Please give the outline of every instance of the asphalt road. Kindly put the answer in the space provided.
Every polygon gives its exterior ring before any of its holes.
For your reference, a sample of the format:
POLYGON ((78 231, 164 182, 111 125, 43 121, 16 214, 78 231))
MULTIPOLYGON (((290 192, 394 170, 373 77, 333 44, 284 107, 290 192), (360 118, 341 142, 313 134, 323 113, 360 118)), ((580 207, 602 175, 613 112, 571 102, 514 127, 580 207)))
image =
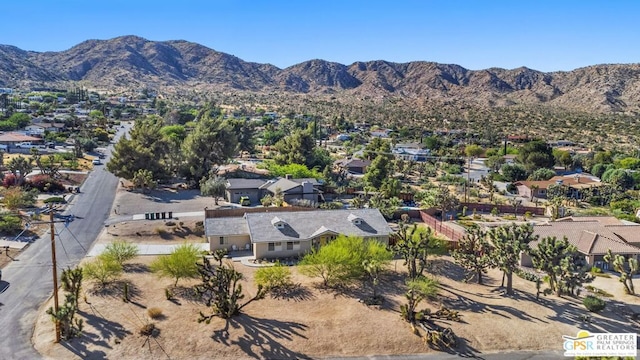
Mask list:
MULTIPOLYGON (((39 308, 44 302, 52 296, 53 284, 50 234, 47 234, 36 240, 10 264, 4 268, 0 285, 0 359, 38 359, 42 356, 33 348, 31 339, 39 308)), ((74 214, 76 219, 66 226, 62 223, 56 224, 56 246, 58 278, 63 268, 74 266, 84 257, 104 226, 112 206, 118 182, 117 178, 104 169, 104 165, 99 165, 91 172, 82 186, 80 194, 75 195, 64 214, 74 214)), ((117 141, 128 128, 119 130, 114 140, 117 141)), ((51 328, 53 333, 54 327, 52 322, 51 328)), ((110 146, 106 152, 110 154, 110 146)), ((64 300, 60 295, 60 303, 64 300)))

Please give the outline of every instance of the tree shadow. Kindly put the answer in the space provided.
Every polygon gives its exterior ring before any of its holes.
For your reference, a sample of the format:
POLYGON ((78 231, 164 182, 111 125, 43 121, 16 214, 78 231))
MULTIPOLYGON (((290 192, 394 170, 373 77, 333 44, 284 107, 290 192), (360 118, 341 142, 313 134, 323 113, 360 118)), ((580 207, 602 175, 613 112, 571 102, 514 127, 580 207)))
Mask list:
POLYGON ((633 313, 622 311, 620 306, 626 306, 626 304, 613 300, 609 300, 604 310, 598 313, 589 312, 584 306, 580 298, 568 297, 562 297, 566 302, 561 302, 557 300, 548 298, 540 303, 554 310, 555 314, 547 317, 551 320, 560 322, 578 327, 582 330, 586 330, 592 332, 608 332, 610 333, 633 332, 637 333, 640 329, 640 324, 633 313))
MULTIPOLYGON (((197 304, 204 303, 202 296, 197 293, 194 287, 182 286, 178 286, 171 288, 171 291, 175 300, 180 299, 192 303, 197 304)), ((178 304, 182 304, 179 302, 178 300, 178 304)))
MULTIPOLYGON (((400 304, 393 298, 406 289, 405 282, 405 274, 394 271, 383 271, 379 277, 379 283, 376 289, 377 295, 383 299, 382 304, 378 305, 380 309, 396 311, 400 304)), ((329 288, 317 287, 320 291, 330 291, 334 293, 334 297, 343 296, 357 299, 365 304, 365 300, 373 298, 373 290, 370 281, 364 280, 362 281, 337 285, 329 288)))
POLYGON ((463 295, 463 293, 471 293, 458 289, 452 289, 444 287, 440 287, 442 291, 446 292, 450 295, 445 295, 440 298, 441 303, 445 306, 460 311, 468 311, 478 313, 489 313, 506 319, 510 319, 513 317, 527 321, 547 324, 550 321, 533 316, 513 307, 504 305, 493 304, 489 304, 477 301, 463 295))
POLYGON ((237 346, 244 351, 247 356, 259 359, 312 359, 309 356, 292 350, 280 343, 281 340, 290 341, 297 337, 304 339, 308 338, 302 334, 308 327, 303 324, 295 322, 286 322, 277 320, 257 318, 244 314, 226 320, 224 329, 214 331, 211 337, 214 341, 221 343, 227 346, 237 346), (237 339, 230 339, 229 327, 242 330, 245 333, 237 339))
POLYGON ((85 345, 80 338, 76 338, 68 341, 61 341, 60 344, 69 351, 77 356, 82 359, 92 360, 107 359, 106 353, 101 350, 97 350, 89 351, 85 345))
MULTIPOLYGON (((87 332, 83 332, 82 338, 74 339, 67 343, 71 351, 77 351, 84 354, 88 353, 87 349, 82 343, 85 339, 95 345, 110 349, 111 349, 110 341, 115 338, 116 339, 121 340, 126 336, 132 334, 119 323, 109 320, 94 307, 90 305, 90 311, 86 312, 78 309, 78 315, 83 316, 85 324, 89 325, 97 331, 97 334, 87 332)), ((81 356, 83 359, 87 357, 81 356)))
MULTIPOLYGON (((444 277, 456 281, 465 281, 469 279, 470 275, 468 271, 464 268, 454 262, 447 259, 439 258, 428 261, 428 267, 427 271, 431 274, 444 277)), ((483 281, 484 279, 487 277, 483 277, 483 281)))
POLYGON ((298 283, 290 286, 276 288, 269 291, 271 297, 275 299, 283 299, 285 300, 302 301, 314 299, 315 297, 311 291, 306 287, 298 283))
POLYGON ((101 286, 97 284, 92 288, 90 289, 89 294, 100 297, 118 298, 122 298, 124 295, 124 287, 126 283, 128 286, 128 296, 129 302, 137 298, 141 295, 141 291, 136 285, 129 281, 123 280, 119 280, 106 284, 105 286, 101 286))
POLYGON ((148 273, 150 270, 148 265, 140 263, 125 263, 127 264, 123 264, 123 271, 129 273, 148 273))

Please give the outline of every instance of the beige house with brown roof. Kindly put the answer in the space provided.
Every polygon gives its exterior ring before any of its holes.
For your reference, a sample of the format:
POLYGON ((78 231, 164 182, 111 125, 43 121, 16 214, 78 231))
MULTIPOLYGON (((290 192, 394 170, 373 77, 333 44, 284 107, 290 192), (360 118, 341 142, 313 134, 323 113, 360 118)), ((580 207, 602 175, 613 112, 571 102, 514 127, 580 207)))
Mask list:
POLYGON ((584 176, 557 176, 545 181, 519 181, 514 183, 518 190, 518 195, 523 197, 543 199, 547 199, 547 192, 550 186, 557 185, 565 185, 569 188, 572 198, 580 198, 583 190, 598 187, 605 185, 601 181, 597 180, 590 176, 582 175, 584 176))
MULTIPOLYGON (((530 247, 535 247, 543 238, 550 237, 562 238, 566 237, 569 243, 575 246, 585 259, 588 264, 606 269, 608 265, 604 263, 603 257, 610 248, 612 253, 638 259, 640 255, 640 225, 622 221, 613 217, 569 217, 558 221, 533 225, 534 235, 538 236, 539 240, 529 243, 530 247)), ((521 266, 532 266, 531 259, 528 255, 522 255, 521 260, 521 266)))

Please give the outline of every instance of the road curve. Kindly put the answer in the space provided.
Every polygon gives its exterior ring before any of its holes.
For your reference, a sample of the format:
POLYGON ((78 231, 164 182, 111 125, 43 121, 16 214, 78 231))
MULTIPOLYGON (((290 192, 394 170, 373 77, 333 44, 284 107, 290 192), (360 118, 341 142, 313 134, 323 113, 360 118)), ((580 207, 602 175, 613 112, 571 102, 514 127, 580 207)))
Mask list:
MULTIPOLYGON (((52 278, 50 234, 48 233, 35 241, 10 264, 4 268, 0 289, 0 359, 37 359, 42 357, 33 347, 31 339, 40 306, 52 295, 53 287, 52 278)), ((82 186, 80 194, 75 195, 64 214, 73 214, 76 218, 65 228, 64 224, 56 224, 56 245, 58 278, 63 268, 74 266, 84 257, 104 226, 113 203, 118 182, 116 177, 104 169, 104 165, 98 165, 89 175, 82 186)), ((119 129, 114 141, 118 140, 130 127, 119 129)))

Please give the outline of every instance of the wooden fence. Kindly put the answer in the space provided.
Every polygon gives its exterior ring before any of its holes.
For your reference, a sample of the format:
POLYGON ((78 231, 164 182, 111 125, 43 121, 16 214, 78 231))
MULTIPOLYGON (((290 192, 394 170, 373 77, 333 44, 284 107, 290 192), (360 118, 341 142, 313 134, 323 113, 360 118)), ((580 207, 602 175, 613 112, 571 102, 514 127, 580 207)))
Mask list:
POLYGON ((445 224, 440 220, 425 212, 420 211, 421 220, 434 231, 435 231, 436 235, 442 235, 448 238, 451 242, 456 243, 465 236, 465 232, 457 230, 445 224))

